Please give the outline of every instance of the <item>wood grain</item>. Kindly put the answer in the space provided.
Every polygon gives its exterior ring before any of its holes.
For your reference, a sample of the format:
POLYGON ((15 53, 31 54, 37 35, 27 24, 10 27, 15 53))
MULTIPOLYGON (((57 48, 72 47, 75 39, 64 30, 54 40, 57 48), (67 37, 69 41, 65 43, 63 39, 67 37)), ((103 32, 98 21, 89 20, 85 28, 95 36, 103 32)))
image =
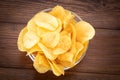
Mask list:
MULTIPOLYGON (((91 40, 89 47, 89 48, 85 57, 82 62, 72 69, 69 71, 80 72, 88 72, 101 73, 116 74, 120 74, 120 53, 120 34, 119 36, 120 30, 114 30, 100 29, 96 29, 96 34, 93 40, 91 40)), ((25 25, 23 24, 4 23, 0 23, 1 26, 5 26, 0 28, 0 34, 0 67, 5 67, 28 68, 33 68, 32 65, 32 61, 29 59, 30 58, 25 56, 26 53, 23 53, 19 51, 18 52, 17 45, 17 38, 20 31, 25 25)))
POLYGON ((4 68, 0 68, 0 76, 1 80, 118 80, 120 79, 120 75, 116 75, 102 74, 88 73, 74 72, 66 71, 66 74, 63 76, 58 77, 54 76, 52 72, 50 71, 48 71, 48 72, 44 74, 40 74, 35 71, 36 70, 28 69, 15 69, 7 68, 9 69, 4 68))
POLYGON ((0 80, 120 80, 120 22, 120 0, 0 0, 0 80), (27 22, 38 12, 44 9, 49 8, 56 6, 56 5, 60 5, 67 9, 72 11, 76 13, 84 20, 91 23, 95 28, 96 30, 96 34, 94 38, 90 41, 89 47, 84 58, 78 65, 71 69, 66 71, 64 76, 57 77, 53 75, 51 71, 48 71, 48 72, 44 74, 40 74, 35 71, 32 65, 34 63, 29 59, 31 58, 24 56, 26 55, 25 51, 24 53, 19 51, 17 47, 17 40, 19 33, 24 26, 26 26, 27 22))
POLYGON ((95 28, 99 28, 116 29, 120 29, 120 23, 119 25, 120 17, 120 11, 119 2, 115 2, 111 0, 111 3, 109 0, 105 0, 108 2, 106 2, 102 0, 100 2, 94 1, 84 0, 86 1, 76 1, 72 0, 68 1, 60 0, 56 1, 51 0, 47 0, 31 1, 33 0, 28 1, 24 0, 20 1, 20 0, 15 1, 15 2, 11 0, 6 0, 8 1, 0 1, 0 22, 5 22, 22 23, 27 23, 27 21, 33 17, 36 13, 44 9, 53 7, 57 5, 61 5, 67 9, 68 9, 75 12, 76 13, 80 16, 81 16, 82 19, 87 21, 91 23, 95 28), (114 22, 114 26, 112 25, 114 22))

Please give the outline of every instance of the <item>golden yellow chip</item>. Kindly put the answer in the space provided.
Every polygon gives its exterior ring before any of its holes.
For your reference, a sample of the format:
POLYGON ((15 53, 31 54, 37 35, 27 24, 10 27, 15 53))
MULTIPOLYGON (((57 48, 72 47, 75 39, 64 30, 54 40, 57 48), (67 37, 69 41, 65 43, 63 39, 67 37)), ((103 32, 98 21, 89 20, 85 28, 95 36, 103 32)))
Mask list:
POLYGON ((36 33, 37 31, 37 34, 40 38, 41 36, 42 35, 46 33, 51 31, 48 30, 40 27, 39 28, 38 26, 36 33))
POLYGON ((95 34, 95 31, 93 27, 91 27, 93 26, 88 23, 84 21, 81 21, 76 24, 77 40, 80 41, 81 43, 85 43, 84 42, 89 40, 92 39, 95 34))
POLYGON ((64 53, 70 49, 71 45, 71 35, 69 34, 65 35, 60 35, 60 39, 59 42, 53 52, 53 54, 58 55, 64 53))
POLYGON ((62 21, 64 29, 66 26, 67 26, 74 17, 74 16, 71 12, 71 11, 66 10, 61 6, 57 6, 53 8, 52 11, 49 12, 50 14, 58 18, 62 21))
MULTIPOLYGON (((46 33, 51 32, 50 30, 39 27, 37 27, 37 31, 36 31, 40 38, 41 36, 42 35, 46 33)), ((58 20, 57 18, 58 23, 58 27, 52 32, 60 32, 62 29, 62 23, 59 18, 58 20)))
POLYGON ((31 48, 39 42, 39 37, 36 35, 37 34, 31 31, 29 31, 24 35, 23 39, 23 43, 25 47, 25 48, 30 49, 31 48))
POLYGON ((64 30, 68 25, 69 27, 69 23, 72 23, 74 17, 75 16, 71 14, 73 13, 69 12, 71 11, 65 10, 66 14, 66 16, 63 22, 63 24, 64 30))
POLYGON ((72 64, 73 60, 74 54, 76 50, 74 49, 76 48, 72 48, 72 50, 70 50, 70 51, 63 54, 60 54, 57 58, 58 62, 65 67, 72 67, 73 66, 73 62, 72 64))
POLYGON ((46 46, 50 48, 54 48, 58 43, 60 38, 60 34, 57 32, 47 32, 42 35, 41 36, 41 42, 46 46))
POLYGON ((78 61, 85 53, 87 49, 89 41, 86 41, 83 45, 83 49, 79 52, 76 58, 76 61, 78 61))
POLYGON ((18 47, 19 50, 22 51, 26 51, 26 49, 23 43, 23 40, 24 36, 27 32, 28 31, 26 27, 24 27, 21 31, 19 35, 17 43, 18 47))
POLYGON ((40 27, 43 28, 53 31, 54 30, 58 27, 58 23, 56 18, 53 16, 49 14, 44 12, 39 12, 41 13, 36 14, 34 18, 35 23, 40 27))
POLYGON ((74 64, 79 53, 83 48, 83 44, 79 43, 81 42, 76 42, 76 51, 73 58, 73 62, 74 64))
POLYGON ((40 73, 44 73, 48 71, 50 68, 50 66, 47 60, 44 55, 38 53, 35 58, 34 63, 33 65, 36 70, 40 73))
POLYGON ((27 27, 28 31, 32 31, 36 33, 37 31, 38 26, 36 25, 33 19, 32 19, 27 23, 27 27))
POLYGON ((36 45, 32 47, 32 48, 27 50, 27 55, 31 54, 35 52, 43 53, 43 52, 37 44, 36 45))
POLYGON ((38 43, 39 46, 44 53, 44 54, 47 58, 51 60, 55 60, 57 57, 57 55, 53 54, 52 50, 48 48, 44 45, 42 43, 38 43))
POLYGON ((58 64, 54 61, 49 61, 49 63, 53 72, 56 76, 59 76, 63 74, 64 76, 64 68, 59 64, 58 64))
POLYGON ((60 19, 57 19, 58 23, 58 28, 54 31, 59 32, 62 30, 62 23, 60 19))
MULTIPOLYGON (((76 33, 75 28, 72 24, 69 26, 72 30, 72 35, 71 42, 72 40, 72 45, 71 49, 67 52, 58 56, 57 58, 63 66, 68 67, 72 67, 74 63, 73 64, 73 59, 76 52, 76 33)), ((64 33, 66 32, 62 33, 62 34, 66 34, 64 33)))
POLYGON ((64 8, 60 6, 57 6, 53 8, 52 11, 49 12, 49 13, 57 18, 59 18, 62 22, 64 20, 65 16, 65 12, 64 8))

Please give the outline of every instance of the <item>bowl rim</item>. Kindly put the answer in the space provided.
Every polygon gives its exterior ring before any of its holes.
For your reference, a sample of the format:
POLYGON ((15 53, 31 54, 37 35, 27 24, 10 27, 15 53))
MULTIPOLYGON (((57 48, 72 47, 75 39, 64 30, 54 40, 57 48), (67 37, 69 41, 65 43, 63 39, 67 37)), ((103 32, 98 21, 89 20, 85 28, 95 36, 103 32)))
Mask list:
MULTIPOLYGON (((74 66, 75 66, 83 59, 86 54, 87 48, 88 50, 89 42, 85 51, 82 55, 79 60, 75 62, 74 66)), ((71 11, 72 14, 75 15, 76 19, 77 17, 79 21, 82 21, 82 18, 75 13, 76 12, 71 11)), ((35 56, 32 54, 30 54, 28 55, 30 59, 34 62, 35 56)), ((52 8, 48 8, 40 11, 41 13, 41 11, 46 12, 52 10, 52 8)), ((73 67, 67 67, 65 68, 63 69, 65 70, 67 70, 73 67)), ((39 12, 38 11, 38 13, 39 13, 39 12)))

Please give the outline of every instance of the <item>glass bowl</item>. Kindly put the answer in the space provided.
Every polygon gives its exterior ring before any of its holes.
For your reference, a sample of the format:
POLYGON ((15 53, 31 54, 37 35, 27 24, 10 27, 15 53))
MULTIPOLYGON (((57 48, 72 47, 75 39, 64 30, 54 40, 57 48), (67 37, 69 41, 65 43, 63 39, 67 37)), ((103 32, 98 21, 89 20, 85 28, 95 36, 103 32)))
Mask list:
MULTIPOLYGON (((75 62, 74 66, 78 64, 84 57, 86 53, 86 51, 88 47, 89 43, 88 43, 87 47, 82 55, 79 60, 75 62)), ((82 21, 81 17, 79 16, 75 13, 71 11, 71 13, 75 16, 75 20, 78 21, 82 21)), ((33 54, 29 54, 31 55, 28 55, 33 62, 35 58, 35 56, 33 54)), ((48 12, 51 10, 52 10, 52 8, 47 8, 49 9, 45 9, 41 11, 48 12)), ((68 68, 64 68, 64 70, 67 70, 73 67, 66 67, 68 68)))

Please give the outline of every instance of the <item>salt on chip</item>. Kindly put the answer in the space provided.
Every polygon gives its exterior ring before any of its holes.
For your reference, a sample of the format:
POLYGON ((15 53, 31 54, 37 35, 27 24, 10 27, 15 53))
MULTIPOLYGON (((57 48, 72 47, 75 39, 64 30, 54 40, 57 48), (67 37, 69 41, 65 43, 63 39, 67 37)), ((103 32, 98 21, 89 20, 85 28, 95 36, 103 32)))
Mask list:
POLYGON ((45 45, 50 48, 54 48, 58 43, 60 38, 60 34, 57 32, 47 32, 42 35, 41 36, 41 42, 45 45))
POLYGON ((47 48, 46 46, 39 42, 38 44, 41 49, 44 53, 47 58, 51 60, 55 60, 57 57, 57 55, 53 54, 51 49, 47 48))
POLYGON ((54 30, 58 27, 58 23, 56 18, 53 16, 49 14, 44 12, 39 12, 41 13, 36 14, 34 18, 35 23, 40 27, 53 31, 54 30))
POLYGON ((80 41, 81 43, 85 43, 84 42, 89 40, 92 39, 95 34, 95 31, 93 27, 91 27, 93 26, 88 23, 84 21, 81 21, 79 22, 75 25, 77 34, 77 41, 80 41))
POLYGON ((47 60, 44 55, 38 53, 35 58, 33 65, 36 70, 40 73, 44 73, 48 71, 50 68, 50 66, 47 60))
POLYGON ((28 31, 26 27, 24 27, 19 34, 18 41, 17 40, 18 49, 21 51, 26 51, 26 49, 23 43, 23 40, 24 36, 27 32, 28 31))
POLYGON ((23 43, 25 47, 25 48, 29 49, 33 47, 33 46, 39 42, 39 37, 36 35, 37 34, 31 31, 29 31, 24 35, 23 39, 23 43))

